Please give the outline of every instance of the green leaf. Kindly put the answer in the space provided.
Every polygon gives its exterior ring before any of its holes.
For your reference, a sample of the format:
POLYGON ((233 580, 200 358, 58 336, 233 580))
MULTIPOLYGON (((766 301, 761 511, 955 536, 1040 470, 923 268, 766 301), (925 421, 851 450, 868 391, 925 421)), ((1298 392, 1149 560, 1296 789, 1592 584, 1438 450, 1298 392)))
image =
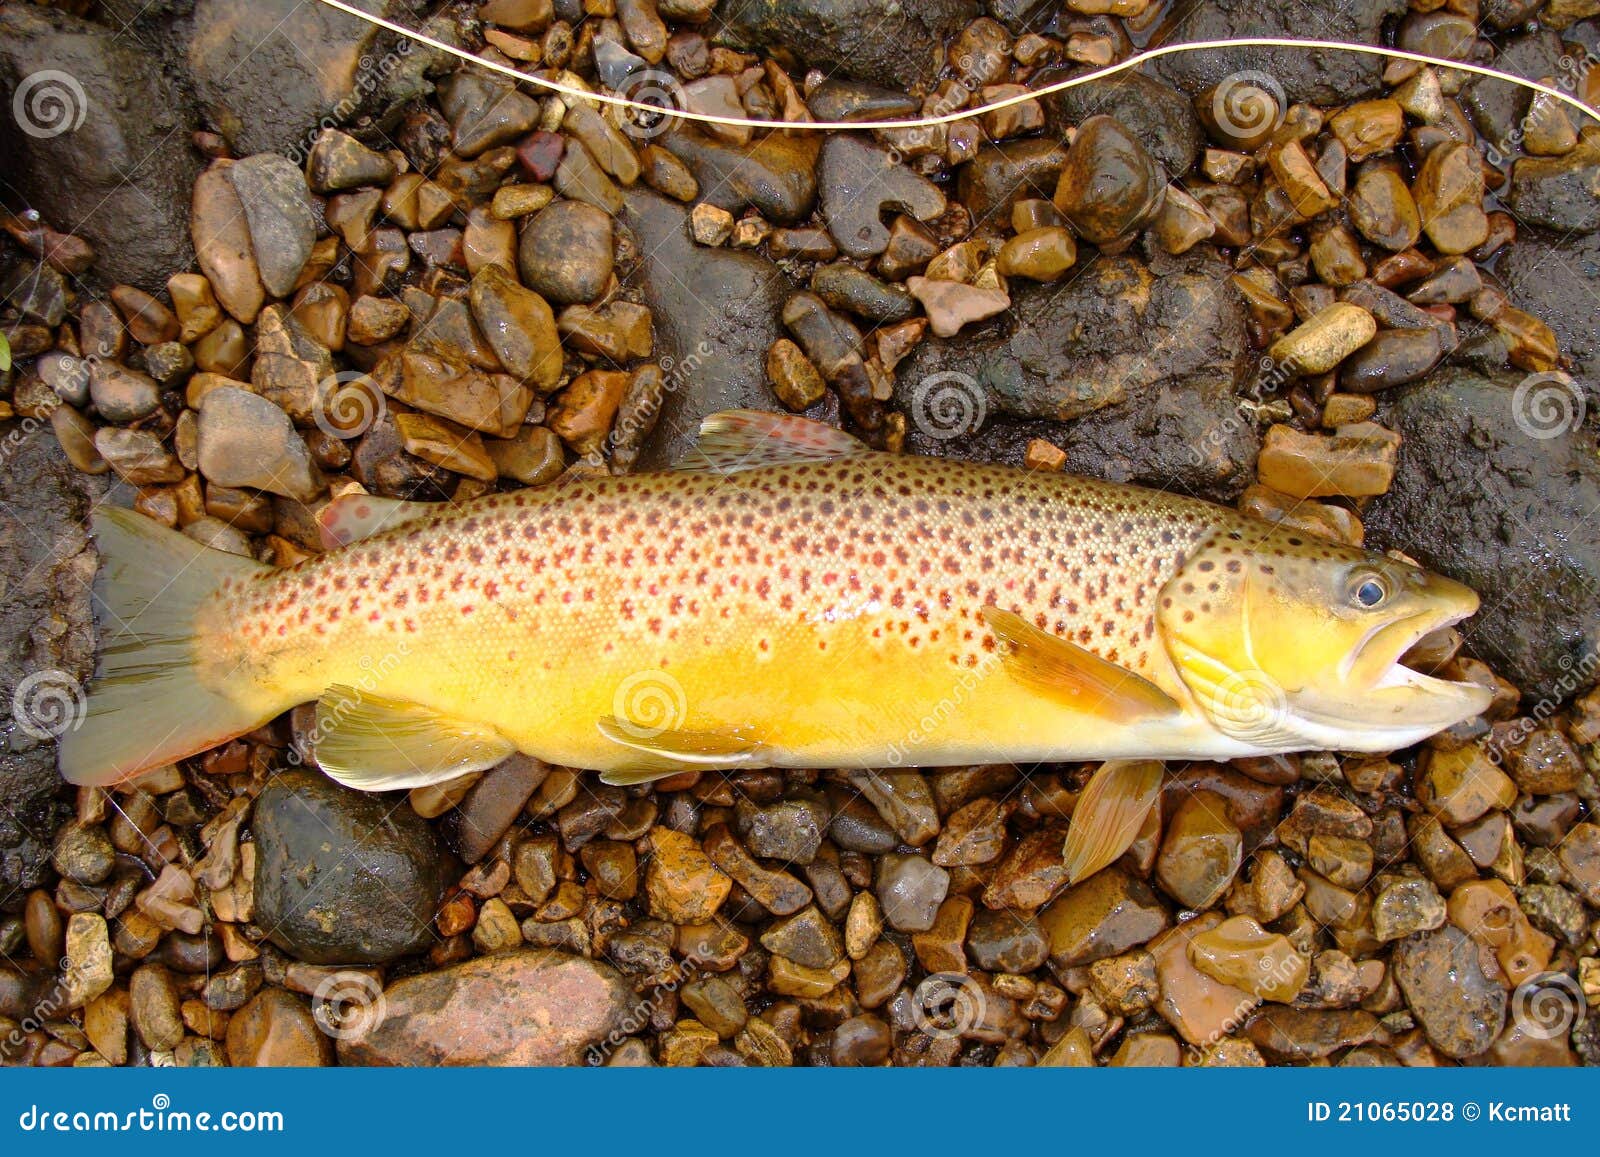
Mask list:
POLYGON ((0 331, 0 372, 6 372, 10 370, 12 362, 10 349, 8 339, 4 333, 0 331))

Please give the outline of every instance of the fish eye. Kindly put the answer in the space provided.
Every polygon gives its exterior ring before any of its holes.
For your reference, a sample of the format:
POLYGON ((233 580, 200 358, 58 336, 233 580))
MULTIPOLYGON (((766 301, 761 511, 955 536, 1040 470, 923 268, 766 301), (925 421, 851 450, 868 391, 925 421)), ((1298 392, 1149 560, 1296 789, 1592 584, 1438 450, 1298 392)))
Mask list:
POLYGON ((1353 593, 1354 600, 1363 608, 1371 609, 1380 605, 1387 597, 1388 591, 1385 585, 1378 577, 1367 577, 1356 586, 1353 593))

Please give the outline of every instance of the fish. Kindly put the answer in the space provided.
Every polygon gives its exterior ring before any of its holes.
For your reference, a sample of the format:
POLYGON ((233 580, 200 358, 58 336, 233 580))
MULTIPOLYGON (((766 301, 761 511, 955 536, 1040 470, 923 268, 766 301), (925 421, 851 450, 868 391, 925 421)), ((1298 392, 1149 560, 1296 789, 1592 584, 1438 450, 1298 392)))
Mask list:
POLYGON ((670 471, 570 480, 449 505, 344 494, 319 515, 329 550, 282 569, 208 548, 126 509, 102 508, 93 515, 100 656, 79 723, 60 738, 59 769, 72 784, 111 785, 255 730, 298 704, 317 702, 310 741, 316 765, 344 785, 375 791, 434 785, 494 766, 517 752, 631 785, 691 771, 779 768, 883 769, 1016 762, 1107 761, 1077 858, 1088 864, 1134 836, 1156 791, 1149 761, 1230 759, 1316 749, 1390 752, 1483 712, 1490 690, 1413 670, 1401 661, 1417 641, 1469 618, 1479 604, 1470 588, 1416 566, 1190 497, 1057 473, 877 451, 838 429, 794 416, 734 410, 709 417, 686 463, 670 471))

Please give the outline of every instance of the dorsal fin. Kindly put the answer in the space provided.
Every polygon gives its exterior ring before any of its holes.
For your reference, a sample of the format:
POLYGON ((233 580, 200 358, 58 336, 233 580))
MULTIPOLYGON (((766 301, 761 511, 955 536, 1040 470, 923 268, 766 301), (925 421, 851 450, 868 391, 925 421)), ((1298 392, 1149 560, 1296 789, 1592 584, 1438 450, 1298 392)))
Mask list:
POLYGON ((402 500, 360 493, 350 493, 334 499, 316 515, 324 550, 332 550, 383 532, 401 524, 430 514, 441 508, 442 504, 402 500))
POLYGON ((828 425, 797 416, 750 410, 733 410, 714 413, 703 420, 696 445, 674 469, 681 471, 727 474, 782 463, 826 460, 871 452, 870 448, 854 437, 828 425))

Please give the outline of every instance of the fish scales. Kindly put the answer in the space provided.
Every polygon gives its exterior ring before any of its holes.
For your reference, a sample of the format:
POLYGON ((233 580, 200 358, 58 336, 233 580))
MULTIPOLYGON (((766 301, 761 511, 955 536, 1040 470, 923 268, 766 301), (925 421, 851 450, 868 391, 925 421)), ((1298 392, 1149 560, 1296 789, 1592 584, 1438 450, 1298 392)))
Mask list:
POLYGON ((218 606, 217 660, 295 702, 316 697, 329 684, 358 684, 372 674, 372 658, 404 643, 406 658, 385 668, 381 691, 450 713, 484 714, 524 749, 583 766, 609 766, 625 755, 596 734, 595 719, 617 714, 619 687, 661 697, 673 724, 697 730, 753 726, 797 763, 844 756, 867 741, 866 763, 881 762, 921 712, 906 705, 920 686, 947 698, 954 673, 974 669, 998 646, 980 611, 996 605, 1165 687, 1177 689, 1153 621, 1157 594, 1225 510, 1135 487, 916 457, 864 456, 761 468, 733 474, 661 474, 594 480, 497 496, 224 590, 218 606))

